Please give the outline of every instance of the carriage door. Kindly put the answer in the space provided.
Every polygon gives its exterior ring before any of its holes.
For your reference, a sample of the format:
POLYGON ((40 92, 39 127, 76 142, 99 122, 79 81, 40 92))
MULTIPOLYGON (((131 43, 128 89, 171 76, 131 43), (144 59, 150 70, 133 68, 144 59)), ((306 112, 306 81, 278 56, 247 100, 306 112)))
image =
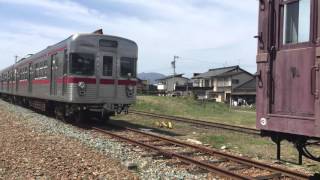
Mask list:
POLYGON ((57 54, 55 54, 51 56, 50 60, 50 64, 51 68, 50 66, 51 71, 50 76, 51 77, 50 82, 50 95, 56 96, 57 94, 57 86, 58 70, 58 63, 57 54))
POLYGON ((19 90, 19 80, 21 73, 19 72, 22 72, 18 69, 15 69, 15 78, 16 90, 16 94, 19 90))
POLYGON ((275 38, 270 40, 271 44, 269 48, 271 63, 272 74, 270 80, 272 89, 270 93, 271 114, 277 116, 294 116, 303 119, 302 117, 314 117, 315 109, 314 111, 315 95, 314 88, 315 82, 310 80, 314 75, 314 56, 315 50, 312 43, 313 35, 313 25, 311 16, 312 12, 312 0, 288 0, 275 3, 273 29, 275 31, 269 30, 275 33, 271 36, 275 38))
POLYGON ((32 91, 32 77, 33 79, 32 74, 33 74, 32 65, 33 64, 29 63, 28 72, 28 92, 31 93, 32 91))
POLYGON ((116 77, 116 57, 114 54, 110 53, 104 53, 100 55, 100 60, 102 67, 102 72, 100 80, 100 89, 99 94, 100 92, 100 97, 106 98, 110 98, 111 99, 115 97, 116 86, 115 82, 117 78, 116 77))
POLYGON ((68 64, 69 60, 68 62, 68 56, 66 48, 64 51, 64 56, 62 64, 63 67, 62 72, 62 95, 63 97, 66 92, 67 86, 66 82, 67 78, 67 75, 68 71, 67 73, 68 64))

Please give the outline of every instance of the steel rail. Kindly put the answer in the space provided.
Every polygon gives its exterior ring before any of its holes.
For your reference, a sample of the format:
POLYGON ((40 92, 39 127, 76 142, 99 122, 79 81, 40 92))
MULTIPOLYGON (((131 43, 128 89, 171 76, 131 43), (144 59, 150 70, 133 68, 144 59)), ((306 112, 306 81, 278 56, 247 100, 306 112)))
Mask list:
POLYGON ((169 119, 174 121, 181 122, 198 125, 223 129, 233 131, 249 134, 254 135, 260 135, 260 131, 256 129, 252 128, 243 127, 239 126, 235 126, 227 124, 221 123, 211 122, 200 120, 188 118, 180 117, 176 116, 164 115, 153 113, 146 112, 133 110, 130 110, 130 113, 146 116, 159 118, 164 119, 169 119))
MULTIPOLYGON (((283 168, 267 165, 257 161, 252 160, 247 158, 239 157, 229 154, 221 152, 202 146, 195 145, 176 140, 177 139, 168 138, 145 132, 130 128, 118 126, 117 127, 130 131, 145 135, 177 145, 181 146, 186 147, 192 148, 209 155, 213 155, 217 156, 242 164, 270 171, 291 177, 299 179, 309 179, 309 175, 303 174, 283 168)), ((103 132, 115 137, 120 138, 145 147, 149 146, 148 149, 155 150, 161 153, 170 157, 176 157, 182 161, 194 164, 200 167, 229 177, 228 174, 231 173, 227 170, 216 167, 206 163, 200 162, 188 157, 174 153, 166 151, 150 145, 146 145, 144 143, 140 142, 120 136, 98 128, 94 128, 95 130, 103 132)), ((245 178, 253 179, 250 177, 242 177, 239 179, 247 179, 245 178)), ((232 177, 238 179, 240 177, 232 177)), ((233 172, 233 175, 237 176, 239 175, 235 175, 233 172)))
POLYGON ((174 157, 186 163, 193 164, 197 166, 212 172, 217 173, 226 177, 239 180, 252 180, 255 178, 248 177, 233 173, 225 169, 213 166, 207 163, 201 162, 191 158, 168 151, 162 149, 151 145, 145 144, 141 142, 125 137, 104 130, 99 128, 93 127, 94 130, 107 134, 115 138, 129 142, 129 143, 137 145, 162 154, 163 155, 170 158, 174 157))

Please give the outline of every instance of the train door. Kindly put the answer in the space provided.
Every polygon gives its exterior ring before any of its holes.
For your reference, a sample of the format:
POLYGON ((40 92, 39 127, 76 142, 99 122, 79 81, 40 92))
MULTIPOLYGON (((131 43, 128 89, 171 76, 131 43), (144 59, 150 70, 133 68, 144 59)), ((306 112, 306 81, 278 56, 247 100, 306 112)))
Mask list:
POLYGON ((58 63, 57 54, 53 55, 52 55, 50 59, 51 59, 50 62, 50 67, 51 65, 50 70, 51 68, 50 77, 51 77, 50 82, 50 95, 56 96, 57 94, 57 87, 58 71, 58 63))
POLYGON ((6 79, 7 83, 6 88, 6 92, 9 93, 10 88, 9 90, 10 84, 10 72, 7 72, 7 81, 6 79))
POLYGON ((15 79, 16 89, 16 93, 18 93, 19 89, 19 79, 20 75, 19 71, 20 73, 19 69, 15 69, 15 79))
POLYGON ((116 86, 117 76, 116 68, 117 66, 116 59, 116 55, 112 53, 102 53, 100 56, 100 61, 102 65, 102 72, 100 75, 100 89, 99 94, 100 92, 100 97, 109 98, 113 99, 116 95, 117 85, 116 86))
POLYGON ((14 68, 12 68, 11 72, 10 87, 10 92, 13 93, 15 88, 14 84, 15 80, 14 68))
POLYGON ((28 92, 31 93, 32 93, 32 79, 33 77, 32 76, 33 72, 32 65, 33 64, 29 63, 28 72, 28 92))
POLYGON ((63 64, 62 67, 63 65, 62 80, 62 95, 63 97, 66 92, 67 88, 67 84, 66 79, 67 81, 68 67, 68 56, 66 48, 64 51, 64 56, 62 64, 63 64))
POLYGON ((3 74, 1 74, 0 79, 0 90, 3 90, 3 74))
POLYGON ((303 119, 307 117, 313 118, 315 114, 315 95, 316 97, 314 75, 316 69, 314 68, 315 62, 314 56, 315 52, 313 41, 313 11, 312 9, 314 0, 290 0, 286 1, 271 1, 274 7, 271 8, 269 17, 273 18, 270 22, 269 37, 270 35, 269 43, 270 69, 271 69, 269 78, 270 84, 270 110, 271 116, 273 115, 278 117, 282 116, 293 117, 303 119))

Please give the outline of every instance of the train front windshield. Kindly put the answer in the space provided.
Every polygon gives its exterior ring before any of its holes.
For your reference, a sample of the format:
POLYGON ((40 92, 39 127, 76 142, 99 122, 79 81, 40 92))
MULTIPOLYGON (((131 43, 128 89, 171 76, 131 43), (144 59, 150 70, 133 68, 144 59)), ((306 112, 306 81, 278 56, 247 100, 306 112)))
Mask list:
POLYGON ((128 77, 130 75, 132 77, 136 77, 136 59, 134 58, 122 57, 120 60, 120 67, 121 77, 128 77))
POLYGON ((74 75, 93 76, 94 74, 95 67, 94 66, 95 63, 94 56, 93 54, 75 53, 72 53, 74 54, 71 54, 70 63, 70 74, 74 75))

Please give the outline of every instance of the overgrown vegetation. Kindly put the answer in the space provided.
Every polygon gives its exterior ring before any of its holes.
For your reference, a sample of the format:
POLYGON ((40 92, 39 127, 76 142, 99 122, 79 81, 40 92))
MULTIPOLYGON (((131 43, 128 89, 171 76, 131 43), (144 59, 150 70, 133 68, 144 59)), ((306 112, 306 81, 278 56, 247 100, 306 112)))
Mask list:
POLYGON ((255 120, 256 114, 252 111, 241 111, 230 108, 229 106, 223 103, 209 102, 203 102, 197 101, 190 97, 169 97, 147 96, 137 96, 137 103, 133 107, 133 109, 138 110, 151 112, 156 113, 163 113, 169 115, 181 116, 186 117, 205 120, 217 122, 243 126, 250 127, 255 127, 255 120))

